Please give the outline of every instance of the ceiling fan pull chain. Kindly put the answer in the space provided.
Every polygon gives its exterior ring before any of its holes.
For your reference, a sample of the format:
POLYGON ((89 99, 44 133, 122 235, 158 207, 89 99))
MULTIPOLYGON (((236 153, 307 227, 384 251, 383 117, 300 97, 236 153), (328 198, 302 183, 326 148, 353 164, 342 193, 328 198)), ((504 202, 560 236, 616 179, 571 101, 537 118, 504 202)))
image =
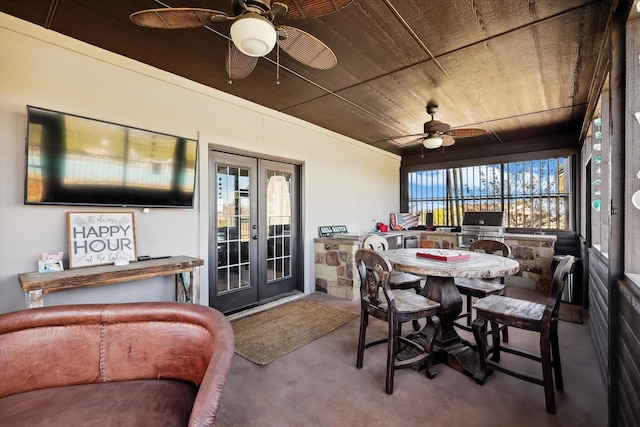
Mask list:
MULTIPOLYGON (((231 85, 232 85, 231 70, 231 65, 229 61, 227 61, 226 66, 227 71, 228 75, 228 84, 231 85)), ((231 39, 228 39, 228 49, 229 53, 231 49, 231 43, 232 43, 231 39)))
POLYGON ((280 85, 280 65, 279 61, 280 57, 280 42, 279 37, 276 44, 276 85, 280 85))

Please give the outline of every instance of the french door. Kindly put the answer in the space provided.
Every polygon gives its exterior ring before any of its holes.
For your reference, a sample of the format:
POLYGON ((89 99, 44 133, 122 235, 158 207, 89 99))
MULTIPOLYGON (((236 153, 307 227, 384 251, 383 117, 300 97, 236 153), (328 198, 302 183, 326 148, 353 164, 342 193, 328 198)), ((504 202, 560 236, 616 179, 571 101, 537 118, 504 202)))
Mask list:
POLYGON ((299 251, 300 247, 299 166, 291 164, 211 150, 209 161, 211 182, 210 187, 210 222, 212 229, 210 234, 209 293, 211 306, 225 313, 236 311, 264 303, 294 291, 300 287, 299 251))

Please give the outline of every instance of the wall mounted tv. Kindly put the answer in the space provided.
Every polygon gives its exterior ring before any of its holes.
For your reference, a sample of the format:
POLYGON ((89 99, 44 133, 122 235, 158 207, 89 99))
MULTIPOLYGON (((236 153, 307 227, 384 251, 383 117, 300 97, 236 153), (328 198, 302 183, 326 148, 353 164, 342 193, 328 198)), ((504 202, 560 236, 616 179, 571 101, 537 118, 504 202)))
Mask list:
POLYGON ((27 138, 26 157, 25 204, 44 204, 129 207, 170 207, 193 208, 196 174, 197 140, 188 139, 31 106, 27 106, 27 138))

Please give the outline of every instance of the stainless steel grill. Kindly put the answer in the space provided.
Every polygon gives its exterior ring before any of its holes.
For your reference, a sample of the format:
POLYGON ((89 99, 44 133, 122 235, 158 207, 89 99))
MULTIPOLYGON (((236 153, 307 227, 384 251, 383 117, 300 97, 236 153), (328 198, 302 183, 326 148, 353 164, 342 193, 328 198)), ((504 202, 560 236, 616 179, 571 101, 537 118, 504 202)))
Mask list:
POLYGON ((465 212, 459 236, 459 247, 468 247, 474 242, 478 240, 488 239, 493 240, 504 241, 503 212, 465 212))

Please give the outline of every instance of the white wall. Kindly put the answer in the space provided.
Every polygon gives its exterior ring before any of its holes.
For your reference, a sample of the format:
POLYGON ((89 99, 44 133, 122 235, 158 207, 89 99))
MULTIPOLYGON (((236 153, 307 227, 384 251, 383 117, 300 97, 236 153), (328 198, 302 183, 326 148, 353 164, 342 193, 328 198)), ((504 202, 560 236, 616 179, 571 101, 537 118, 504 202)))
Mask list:
MULTIPOLYGON (((350 231, 368 231, 372 219, 384 219, 399 207, 399 157, 307 123, 103 50, 85 44, 0 12, 0 313, 24 308, 24 297, 17 278, 18 274, 37 270, 38 253, 64 250, 67 254, 66 211, 134 211, 138 255, 186 255, 208 259, 208 145, 213 144, 295 160, 304 164, 303 188, 304 264, 305 293, 314 291, 314 268, 313 241, 319 225, 346 224, 350 231), (23 192, 25 166, 26 104, 200 140, 198 196, 195 209, 153 209, 146 215, 139 209, 23 205, 23 192)), ((76 303, 169 300, 173 299, 172 278, 157 279, 56 293, 45 296, 45 305, 76 303)), ((208 303, 207 263, 201 271, 201 303, 208 303)))

